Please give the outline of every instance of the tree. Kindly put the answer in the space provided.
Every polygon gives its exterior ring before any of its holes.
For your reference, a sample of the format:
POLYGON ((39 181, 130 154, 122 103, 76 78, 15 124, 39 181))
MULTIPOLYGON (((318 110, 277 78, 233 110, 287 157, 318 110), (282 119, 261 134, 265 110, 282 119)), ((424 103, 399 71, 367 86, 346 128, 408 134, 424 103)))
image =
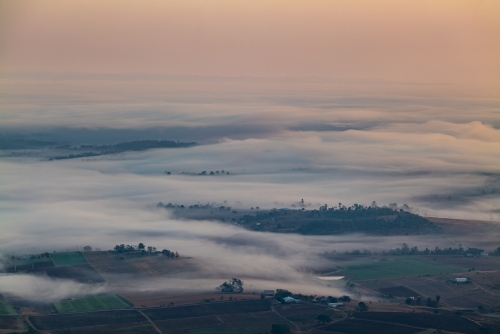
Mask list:
POLYGON ((271 329, 271 333, 274 334, 286 334, 290 333, 290 329, 288 325, 284 324, 273 324, 271 329))
POLYGON ((440 295, 436 295, 436 300, 438 304, 441 298, 440 295))
POLYGON ((323 314, 319 314, 321 315, 318 315, 316 319, 322 324, 328 323, 331 322, 331 318, 328 316, 323 314))
POLYGON ((144 250, 145 249, 145 245, 143 243, 139 243, 138 248, 140 250, 144 250))
POLYGON ((240 293, 244 291, 244 290, 243 286, 244 282, 237 278, 233 278, 228 281, 225 282, 215 289, 222 291, 220 292, 229 293, 240 293))
POLYGON ((359 310, 362 311, 366 311, 368 308, 364 302, 359 302, 358 305, 359 310))

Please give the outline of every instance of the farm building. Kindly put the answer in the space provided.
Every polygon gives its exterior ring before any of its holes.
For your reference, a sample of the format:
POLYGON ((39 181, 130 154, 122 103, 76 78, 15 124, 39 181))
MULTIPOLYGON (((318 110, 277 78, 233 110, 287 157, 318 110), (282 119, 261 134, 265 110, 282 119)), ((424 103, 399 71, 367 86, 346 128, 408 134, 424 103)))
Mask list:
POLYGON ((463 283, 467 282, 468 278, 460 277, 462 278, 455 278, 455 282, 459 283, 463 283))
POLYGON ((483 252, 479 254, 481 255, 479 256, 486 257, 484 256, 489 256, 489 253, 487 252, 483 252))
POLYGON ((284 303, 301 303, 301 300, 290 297, 286 297, 282 299, 286 302, 284 303))
POLYGON ((328 303, 328 306, 331 307, 343 307, 344 305, 344 303, 340 302, 336 302, 338 303, 328 303))
POLYGON ((265 296, 272 296, 270 297, 274 296, 274 290, 264 290, 264 292, 263 292, 265 296))

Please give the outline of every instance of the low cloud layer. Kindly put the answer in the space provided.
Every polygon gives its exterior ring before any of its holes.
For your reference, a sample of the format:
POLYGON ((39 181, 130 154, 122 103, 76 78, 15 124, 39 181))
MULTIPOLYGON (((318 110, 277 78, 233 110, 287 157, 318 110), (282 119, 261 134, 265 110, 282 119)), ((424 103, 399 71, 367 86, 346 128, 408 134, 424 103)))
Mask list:
POLYGON ((68 298, 72 298, 84 296, 90 294, 104 293, 108 289, 103 285, 93 285, 78 283, 71 280, 52 279, 44 277, 27 275, 6 275, 0 277, 0 293, 15 297, 37 302, 48 303, 68 298))

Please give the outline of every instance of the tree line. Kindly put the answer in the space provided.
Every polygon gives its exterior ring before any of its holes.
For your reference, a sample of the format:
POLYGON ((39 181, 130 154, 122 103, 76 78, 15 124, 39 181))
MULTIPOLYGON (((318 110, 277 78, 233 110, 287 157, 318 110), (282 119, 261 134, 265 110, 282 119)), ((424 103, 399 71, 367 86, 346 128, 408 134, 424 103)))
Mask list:
POLYGON ((152 246, 145 247, 147 246, 143 243, 139 243, 137 246, 131 245, 119 244, 114 247, 114 250, 118 253, 124 253, 139 252, 143 254, 148 254, 146 253, 155 254, 160 253, 167 257, 172 259, 175 258, 179 258, 179 254, 177 251, 173 251, 166 249, 161 250, 163 251, 158 251, 156 247, 152 246))
MULTIPOLYGON (((465 248, 460 245, 456 248, 448 247, 450 248, 442 248, 436 247, 432 249, 425 248, 425 250, 419 250, 418 246, 410 247, 407 243, 403 243, 401 248, 397 248, 386 251, 379 252, 366 250, 358 250, 339 252, 334 251, 321 253, 318 255, 325 257, 333 257, 337 255, 410 255, 449 255, 472 256, 479 256, 485 251, 484 249, 471 247, 465 248)), ((492 252, 488 253, 488 255, 495 256, 500 256, 500 247, 492 252)))

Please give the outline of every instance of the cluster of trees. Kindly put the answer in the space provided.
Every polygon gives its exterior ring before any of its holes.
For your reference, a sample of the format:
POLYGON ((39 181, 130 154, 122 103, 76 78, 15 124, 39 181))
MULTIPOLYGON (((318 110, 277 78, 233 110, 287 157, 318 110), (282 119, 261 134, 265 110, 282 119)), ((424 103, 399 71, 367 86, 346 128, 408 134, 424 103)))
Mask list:
POLYGON ((171 251, 167 249, 163 249, 161 252, 163 255, 167 257, 172 259, 175 258, 179 258, 179 253, 176 251, 171 251))
MULTIPOLYGON (((127 253, 132 252, 139 251, 143 253, 157 253, 157 251, 156 247, 150 246, 146 247, 144 243, 139 243, 137 246, 120 244, 115 246, 114 250, 119 253, 127 253)), ((176 251, 171 251, 167 249, 163 249, 160 254, 162 254, 169 258, 179 258, 179 253, 176 251)))
MULTIPOLYGON (((214 203, 212 204, 208 203, 205 205, 199 204, 191 205, 188 207, 186 207, 191 210, 195 209, 208 210, 230 211, 231 211, 231 207, 223 205, 218 205, 214 203)), ((164 204, 160 201, 157 205, 158 208, 177 209, 182 209, 186 208, 184 205, 172 204, 173 203, 164 204)), ((233 213, 238 213, 235 211, 233 211, 233 213)))
MULTIPOLYGON (((419 250, 417 246, 411 247, 407 244, 403 243, 401 248, 397 248, 386 251, 378 252, 372 252, 368 250, 360 250, 346 251, 341 253, 337 253, 336 251, 320 253, 319 255, 325 257, 332 257, 338 255, 380 255, 378 254, 387 255, 463 255, 463 256, 467 255, 478 256, 485 251, 483 249, 470 247, 468 248, 463 248, 460 244, 458 248, 442 248, 436 247, 433 251, 427 248, 424 250, 419 250)), ((500 256, 500 246, 493 252, 489 255, 500 256)))
POLYGON ((414 305, 418 306, 425 305, 429 307, 438 308, 441 297, 438 295, 436 295, 435 299, 429 298, 425 299, 419 296, 414 298, 415 297, 410 297, 405 300, 406 304, 410 305, 414 305))
POLYGON ((81 150, 94 149, 99 151, 91 151, 63 156, 58 156, 50 158, 49 160, 57 160, 78 158, 120 153, 128 151, 139 151, 156 148, 183 148, 198 145, 196 142, 184 142, 165 140, 142 140, 138 141, 124 142, 113 145, 83 145, 79 147, 60 147, 66 149, 72 149, 81 150))
MULTIPOLYGON (((44 252, 44 253, 28 255, 29 259, 40 259, 45 257, 48 258, 50 257, 50 254, 48 252, 44 252)), ((22 257, 11 255, 11 260, 20 260, 21 258, 22 257)))
POLYGON ((285 229, 289 232, 295 232, 307 235, 329 235, 360 232, 378 235, 400 235, 442 233, 441 229, 430 221, 422 217, 403 210, 394 210, 390 208, 367 207, 356 204, 351 207, 329 208, 325 205, 319 210, 291 210, 277 209, 259 212, 254 215, 244 215, 241 219, 242 223, 260 227, 258 229, 273 231, 285 229))
POLYGON ((220 171, 216 170, 218 171, 213 172, 215 171, 210 171, 208 174, 207 171, 203 171, 197 175, 213 175, 211 176, 216 175, 229 175, 230 173, 223 170, 220 171))
POLYGON ((220 291, 224 293, 242 293, 244 290, 243 285, 244 285, 243 281, 237 278, 231 278, 231 279, 221 284, 220 286, 216 287, 216 290, 220 291))

